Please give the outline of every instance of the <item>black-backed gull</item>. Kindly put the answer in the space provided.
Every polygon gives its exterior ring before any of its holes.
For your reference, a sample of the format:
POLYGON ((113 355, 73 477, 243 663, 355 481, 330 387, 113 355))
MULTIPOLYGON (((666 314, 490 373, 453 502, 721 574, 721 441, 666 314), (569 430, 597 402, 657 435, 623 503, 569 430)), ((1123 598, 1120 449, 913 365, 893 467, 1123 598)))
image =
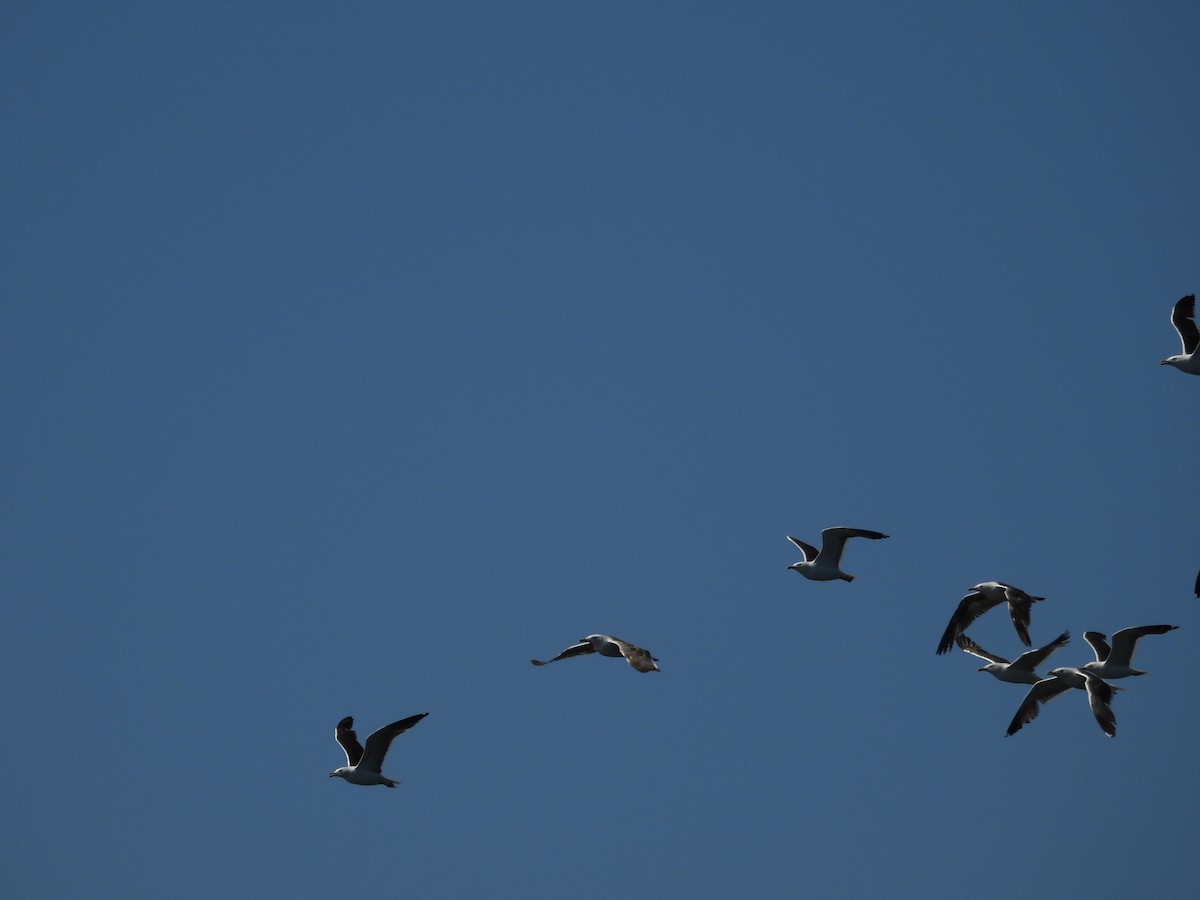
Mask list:
POLYGON ((580 639, 580 642, 566 649, 548 661, 530 660, 533 665, 542 666, 560 660, 583 655, 598 653, 603 656, 618 658, 624 657, 631 666, 639 672, 645 673, 659 670, 656 664, 657 660, 649 652, 642 648, 615 637, 601 634, 590 634, 580 639))
POLYGON ((972 586, 960 602, 949 622, 936 651, 938 655, 948 653, 958 635, 963 633, 970 624, 985 612, 1002 603, 1007 602, 1013 625, 1021 641, 1027 646, 1032 646, 1028 632, 1031 604, 1046 598, 1031 595, 1011 585, 996 581, 987 581, 972 586))
POLYGON ((841 526, 825 528, 821 533, 822 539, 820 550, 789 534, 788 538, 804 555, 804 560, 787 566, 810 580, 819 581, 843 580, 849 582, 855 577, 840 570, 840 564, 846 541, 851 538, 860 537, 876 540, 884 539, 889 536, 880 532, 841 526))
POLYGON ((1182 346, 1182 353, 1161 360, 1161 365, 1169 365, 1189 374, 1200 375, 1200 333, 1195 320, 1195 293, 1181 298, 1172 309, 1171 321, 1180 338, 1182 346))
POLYGON ((335 739, 345 752, 347 764, 329 773, 329 777, 337 776, 355 785, 384 785, 393 789, 399 782, 381 775, 382 762, 394 738, 416 724, 428 714, 421 713, 382 727, 368 736, 364 747, 360 745, 353 729, 353 717, 347 716, 338 723, 335 732, 335 739))
POLYGON ((1096 657, 1095 661, 1089 662, 1080 667, 1106 679, 1144 675, 1144 671, 1132 667, 1131 662, 1138 640, 1146 635, 1164 634, 1179 627, 1174 625, 1153 625, 1125 628, 1112 635, 1111 650, 1104 633, 1089 631, 1083 634, 1084 639, 1092 648, 1096 657))
POLYGON ((1041 705, 1073 688, 1086 690, 1090 708, 1101 730, 1109 737, 1114 737, 1116 732, 1115 717, 1110 707, 1114 691, 1120 690, 1109 685, 1100 677, 1085 669, 1069 667, 1060 667, 1049 671, 1048 677, 1034 684, 1027 693, 1006 732, 1006 736, 1010 736, 1037 717, 1041 705))
POLYGON ((1012 662, 986 651, 964 634, 958 635, 956 642, 961 649, 968 653, 989 661, 987 665, 980 667, 977 671, 989 673, 1001 681, 1013 683, 1035 684, 1043 678, 1034 671, 1058 648, 1068 643, 1069 633, 1064 631, 1058 638, 1043 647, 1025 652, 1012 662))

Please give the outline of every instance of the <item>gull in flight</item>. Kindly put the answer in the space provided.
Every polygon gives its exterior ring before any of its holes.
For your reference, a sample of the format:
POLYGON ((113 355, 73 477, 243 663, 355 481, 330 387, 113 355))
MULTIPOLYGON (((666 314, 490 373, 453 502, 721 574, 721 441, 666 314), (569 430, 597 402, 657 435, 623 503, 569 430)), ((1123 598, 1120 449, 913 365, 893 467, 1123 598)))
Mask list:
POLYGON ((329 777, 339 776, 350 783, 360 785, 384 785, 393 789, 399 782, 381 775, 382 762, 394 738, 416 724, 428 714, 421 713, 387 725, 370 734, 366 740, 365 748, 359 743, 353 728, 353 717, 347 716, 338 723, 335 732, 335 739, 345 752, 347 764, 329 773, 329 777))
POLYGON ((1182 353, 1161 360, 1161 365, 1169 365, 1189 374, 1200 375, 1200 333, 1195 320, 1195 293, 1181 298, 1173 307, 1171 321, 1180 338, 1182 345, 1182 353))
POLYGON ((1068 643, 1070 634, 1064 631, 1058 638, 1043 647, 1025 652, 1012 662, 986 651, 964 634, 958 635, 956 642, 961 649, 968 653, 988 661, 987 665, 980 667, 977 671, 989 673, 1001 681, 1012 683, 1034 684, 1043 679, 1035 671, 1056 649, 1068 643))
POLYGON ((1041 705, 1073 688, 1086 690, 1090 708, 1101 730, 1109 737, 1114 737, 1116 732, 1116 721, 1111 709, 1111 703, 1114 692, 1121 689, 1110 686, 1101 678, 1092 672, 1081 668, 1061 667, 1050 670, 1047 678, 1037 682, 1030 688, 1008 728, 1005 736, 1011 736, 1037 717, 1041 705))
POLYGON ((1031 595, 1011 585, 996 581, 990 581, 973 585, 962 599, 951 618, 935 653, 939 655, 949 652, 957 637, 965 632, 966 628, 985 612, 1002 603, 1007 602, 1013 625, 1021 641, 1027 646, 1032 646, 1028 632, 1031 604, 1046 598, 1031 595))
POLYGON ((530 660, 533 665, 542 666, 560 660, 583 655, 598 653, 603 656, 618 658, 623 657, 637 671, 643 673, 654 671, 661 671, 656 664, 658 660, 644 649, 612 636, 600 634, 590 634, 548 661, 530 660))
POLYGON ((789 565, 787 568, 795 571, 807 578, 816 581, 828 581, 840 579, 849 582, 854 580, 854 576, 841 571, 840 564, 846 541, 851 538, 861 537, 873 540, 886 539, 888 535, 875 531, 839 526, 824 529, 821 533, 822 539, 820 550, 791 535, 787 539, 802 551, 805 560, 789 565))
POLYGON ((1126 628, 1113 634, 1111 650, 1104 633, 1089 631, 1084 633, 1083 638, 1093 649, 1096 660, 1079 667, 1107 679, 1144 675, 1144 671, 1132 667, 1131 662, 1137 643, 1143 636, 1151 634, 1164 634, 1179 627, 1172 625, 1154 625, 1126 628))

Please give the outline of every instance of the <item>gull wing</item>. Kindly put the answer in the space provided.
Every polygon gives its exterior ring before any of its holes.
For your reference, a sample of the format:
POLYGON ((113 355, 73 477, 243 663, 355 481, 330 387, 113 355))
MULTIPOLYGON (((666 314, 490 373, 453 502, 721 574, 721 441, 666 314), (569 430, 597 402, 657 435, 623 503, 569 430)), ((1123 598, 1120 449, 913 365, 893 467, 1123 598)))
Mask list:
POLYGON ((861 537, 875 540, 884 539, 889 536, 880 532, 841 526, 827 528, 822 531, 822 545, 817 560, 822 566, 839 567, 846 540, 855 537, 861 537))
POLYGON ((1053 676, 1037 682, 1030 688, 1017 711, 1005 735, 1010 736, 1035 719, 1040 711, 1040 706, 1067 691, 1071 687, 1063 680, 1053 676))
POLYGON ((660 671, 656 665, 657 659, 644 649, 617 638, 610 639, 619 647, 622 655, 631 666, 639 672, 660 671))
POLYGON ((347 765, 352 767, 357 766, 363 754, 363 748, 359 742, 353 727, 353 717, 347 716, 338 723, 335 732, 335 739, 342 748, 347 758, 347 765))
POLYGON ((806 562, 811 562, 815 560, 819 554, 817 548, 795 537, 788 535, 787 539, 800 549, 806 562))
POLYGON ((1171 322, 1180 337, 1184 354, 1193 354, 1200 345, 1200 332, 1195 321, 1195 294, 1182 297, 1173 308, 1171 316, 1171 322))
POLYGON ((560 660, 596 652, 591 644, 585 641, 574 645, 561 652, 550 660, 546 661, 531 659, 530 662, 536 666, 542 666, 560 660))
POLYGON ((398 721, 385 726, 374 732, 367 738, 365 748, 359 767, 370 772, 380 773, 383 760, 394 738, 412 727, 425 717, 428 713, 421 713, 398 721))
POLYGON ((956 637, 956 642, 959 647, 966 652, 993 663, 997 663, 1005 665, 1010 665, 1009 660, 990 653, 982 648, 972 640, 966 634, 961 634, 956 637))
POLYGON ((1028 632, 1032 603, 1045 599, 1030 595, 1021 590, 1010 585, 1004 584, 1004 591, 1013 625, 1021 641, 1027 646, 1031 646, 1031 640, 1028 632))
POLYGON ((1041 664, 1058 648, 1069 642, 1069 632, 1064 631, 1061 635, 1048 644, 1038 649, 1027 651, 1019 656, 1013 663, 1013 668, 1030 671, 1034 671, 1041 664))
POLYGON ((1086 680, 1086 689, 1090 708, 1101 730, 1109 737, 1114 737, 1116 732, 1115 717, 1111 709, 1111 702, 1114 690, 1110 685, 1098 676, 1086 670, 1076 670, 1082 672, 1086 680))
POLYGON ((1111 650, 1104 634, 1099 632, 1089 631, 1084 633, 1083 638, 1092 648, 1096 657, 1096 661, 1103 664, 1109 657, 1111 650))
POLYGON ((1127 628, 1114 633, 1112 637, 1112 650, 1109 656, 1109 661, 1118 664, 1129 665, 1136 648, 1137 641, 1142 637, 1149 634, 1163 634, 1175 629, 1179 626, 1167 625, 1153 625, 1127 628))
POLYGON ((957 636, 963 633, 970 624, 981 615, 1003 601, 990 599, 983 593, 976 591, 970 591, 962 598, 951 618, 936 651, 938 655, 947 653, 952 647, 957 636))

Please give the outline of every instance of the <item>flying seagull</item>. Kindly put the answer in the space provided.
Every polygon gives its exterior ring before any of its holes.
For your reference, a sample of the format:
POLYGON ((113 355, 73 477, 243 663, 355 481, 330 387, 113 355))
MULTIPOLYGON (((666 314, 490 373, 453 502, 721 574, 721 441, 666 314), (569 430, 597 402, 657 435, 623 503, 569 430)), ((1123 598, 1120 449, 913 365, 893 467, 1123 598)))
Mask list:
POLYGON ((804 555, 804 560, 790 565, 787 568, 795 571, 807 578, 816 581, 828 581, 840 579, 849 582, 854 580, 854 576, 841 571, 840 564, 846 541, 851 538, 860 537, 876 540, 885 539, 888 535, 875 531, 840 526, 825 528, 821 533, 822 541, 820 550, 790 535, 787 537, 804 555))
POLYGON ((1032 646, 1028 632, 1031 604, 1046 598, 1031 595, 1011 585, 995 581, 990 581, 973 585, 960 602, 949 622, 936 651, 938 655, 948 653, 959 634, 964 633, 967 627, 985 612, 1002 603, 1007 602, 1013 625, 1021 641, 1027 646, 1032 646))
POLYGON ((1183 353, 1161 360, 1161 365, 1170 365, 1188 374, 1200 375, 1200 333, 1195 320, 1195 293, 1181 298, 1173 307, 1171 321, 1181 340, 1183 353))
POLYGON ((335 732, 335 739, 345 752, 347 764, 329 773, 329 777, 337 776, 353 784, 369 786, 381 784, 393 789, 399 782, 381 775, 382 762, 394 738, 416 724, 428 714, 420 713, 384 726, 368 736, 364 750, 353 730, 353 717, 347 716, 338 723, 335 732))
POLYGON ((1073 688, 1086 690, 1090 708, 1101 730, 1109 737, 1114 737, 1116 732, 1115 717, 1110 707, 1114 691, 1121 689, 1109 685, 1096 674, 1081 668, 1061 667, 1050 670, 1047 678, 1037 682, 1030 688, 1008 728, 1005 736, 1011 736, 1037 717, 1041 705, 1073 688))
POLYGON ((1126 628, 1113 634, 1111 650, 1104 633, 1089 631, 1084 633, 1083 638, 1093 649, 1096 660, 1079 667, 1107 679, 1144 675, 1144 671, 1132 667, 1131 662, 1137 643, 1143 636, 1151 634, 1164 634, 1179 627, 1172 625, 1154 625, 1126 628))
POLYGON ((958 635, 956 641, 959 647, 966 652, 988 661, 987 665, 980 667, 977 671, 988 672, 1001 681, 1012 683, 1034 684, 1043 679, 1035 671, 1056 649, 1068 643, 1069 633, 1064 631, 1058 638, 1043 647, 1025 652, 1012 662, 986 651, 964 634, 958 635))
POLYGON ((529 660, 534 666, 542 666, 560 660, 583 655, 598 653, 603 656, 619 658, 623 657, 637 671, 643 673, 654 671, 662 671, 656 666, 657 659, 644 649, 612 636, 599 634, 591 634, 580 639, 580 642, 566 649, 548 661, 529 660))

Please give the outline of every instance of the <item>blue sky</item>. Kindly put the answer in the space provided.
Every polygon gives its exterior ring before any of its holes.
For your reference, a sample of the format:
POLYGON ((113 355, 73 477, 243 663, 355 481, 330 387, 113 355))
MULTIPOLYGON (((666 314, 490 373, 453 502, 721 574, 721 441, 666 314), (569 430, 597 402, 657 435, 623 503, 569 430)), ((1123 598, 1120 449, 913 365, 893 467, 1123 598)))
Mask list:
MULTIPOLYGON (((1104 4, 826 3, 8 4, 2 16, 5 325, 2 355, 5 414, 6 771, 0 885, 22 896, 322 896, 399 890, 411 896, 951 896, 1175 896, 1195 878, 1198 721, 1192 677, 1200 532, 1194 517, 1200 380, 1157 364, 1178 349, 1170 305, 1199 286, 1200 11, 1192 3, 1104 4), (1034 643, 1072 631, 1058 666, 1091 658, 1081 632, 1167 622, 1181 631, 1144 641, 1136 661, 1150 672, 1116 697, 1117 738, 1101 736, 1080 695, 1061 698, 1014 738, 1003 733, 1024 692, 932 650, 966 586, 994 578, 1048 597, 1033 610, 1034 643), (350 714, 361 732, 425 710, 431 715, 396 741, 384 769, 401 788, 357 788, 325 776, 342 761, 332 728, 350 714), (810 583, 784 568, 798 558, 784 535, 811 540, 834 523, 885 531, 890 541, 850 543, 844 562, 855 583, 810 583), (593 630, 632 639, 661 658, 661 676, 597 658, 530 667, 593 630)), ((970 632, 988 650, 1012 657, 1022 648, 996 612, 970 632)))

